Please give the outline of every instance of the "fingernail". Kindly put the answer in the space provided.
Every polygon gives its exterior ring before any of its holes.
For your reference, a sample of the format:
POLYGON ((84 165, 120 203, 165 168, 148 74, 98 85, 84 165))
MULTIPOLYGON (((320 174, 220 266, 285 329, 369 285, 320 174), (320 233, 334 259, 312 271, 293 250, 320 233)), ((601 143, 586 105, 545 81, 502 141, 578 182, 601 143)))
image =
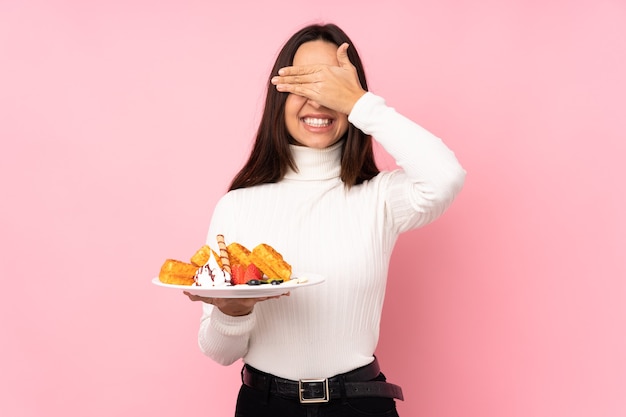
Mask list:
POLYGON ((276 76, 272 77, 271 82, 272 84, 276 84, 278 82, 278 78, 279 77, 276 76))
POLYGON ((285 71, 282 67, 280 70, 279 68, 278 74, 280 75, 284 75, 285 71))

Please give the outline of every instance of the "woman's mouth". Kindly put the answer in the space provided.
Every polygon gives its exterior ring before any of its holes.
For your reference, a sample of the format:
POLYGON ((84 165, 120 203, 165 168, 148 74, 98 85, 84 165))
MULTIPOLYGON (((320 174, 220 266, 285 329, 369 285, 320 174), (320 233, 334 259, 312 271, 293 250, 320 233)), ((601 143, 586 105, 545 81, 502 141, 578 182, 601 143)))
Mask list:
POLYGON ((309 126, 316 128, 326 127, 332 125, 334 119, 322 118, 309 117, 305 117, 301 119, 303 123, 309 126))

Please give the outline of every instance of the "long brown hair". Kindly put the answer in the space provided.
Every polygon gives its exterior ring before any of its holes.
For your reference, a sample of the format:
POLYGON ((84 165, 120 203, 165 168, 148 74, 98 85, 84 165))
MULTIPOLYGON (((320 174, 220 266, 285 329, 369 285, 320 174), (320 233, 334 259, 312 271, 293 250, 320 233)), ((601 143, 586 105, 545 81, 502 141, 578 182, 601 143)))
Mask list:
MULTIPOLYGON (((278 92, 270 81, 272 76, 277 74, 280 68, 291 66, 296 52, 301 45, 309 41, 322 40, 339 46, 346 41, 350 46, 347 51, 350 62, 355 66, 362 87, 367 91, 367 85, 363 66, 357 51, 352 42, 344 31, 334 24, 319 25, 315 24, 303 28, 294 34, 285 44, 279 53, 267 82, 267 94, 263 113, 252 150, 248 160, 232 181, 229 190, 249 187, 260 184, 276 182, 283 178, 289 168, 297 170, 289 146, 293 141, 287 130, 284 118, 285 103, 289 93, 278 92)), ((350 124, 344 137, 341 161, 341 180, 349 187, 375 177, 379 172, 373 154, 371 137, 350 124)))

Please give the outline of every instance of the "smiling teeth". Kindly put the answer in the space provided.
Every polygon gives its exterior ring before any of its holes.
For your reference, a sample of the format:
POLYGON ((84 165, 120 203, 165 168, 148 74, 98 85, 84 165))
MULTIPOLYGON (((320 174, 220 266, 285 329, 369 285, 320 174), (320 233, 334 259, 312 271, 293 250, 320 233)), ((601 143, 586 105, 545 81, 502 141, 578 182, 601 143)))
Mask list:
POLYGON ((307 124, 308 125, 315 127, 323 127, 328 126, 332 124, 332 120, 330 119, 310 118, 306 117, 308 118, 303 118, 303 122, 307 124))

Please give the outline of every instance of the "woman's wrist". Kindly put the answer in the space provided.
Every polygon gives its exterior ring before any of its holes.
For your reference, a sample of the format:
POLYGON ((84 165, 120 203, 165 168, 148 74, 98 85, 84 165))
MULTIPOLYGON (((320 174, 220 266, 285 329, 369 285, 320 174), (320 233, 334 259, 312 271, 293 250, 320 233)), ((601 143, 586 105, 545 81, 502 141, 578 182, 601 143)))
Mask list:
POLYGON ((253 311, 254 305, 257 300, 253 299, 235 298, 236 299, 222 298, 217 298, 213 300, 213 305, 219 309, 223 314, 233 317, 240 317, 248 315, 253 311))
POLYGON ((252 313, 253 309, 254 308, 246 309, 229 308, 225 307, 216 307, 224 314, 233 317, 239 317, 246 316, 252 313))

